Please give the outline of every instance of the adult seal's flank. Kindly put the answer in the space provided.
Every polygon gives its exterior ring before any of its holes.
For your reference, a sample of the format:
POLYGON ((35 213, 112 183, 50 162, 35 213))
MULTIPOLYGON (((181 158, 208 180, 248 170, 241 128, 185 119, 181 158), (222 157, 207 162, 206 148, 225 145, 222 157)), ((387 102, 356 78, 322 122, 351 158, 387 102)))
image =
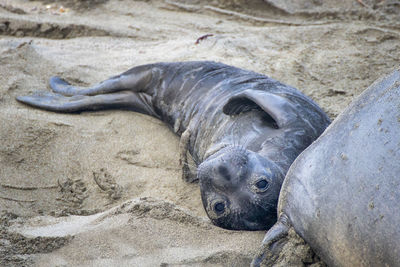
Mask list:
POLYGON ((262 251, 253 262, 253 266, 274 266, 273 260, 278 258, 277 254, 285 242, 285 237, 292 227, 329 266, 347 267, 360 266, 400 266, 400 135, 400 69, 396 69, 391 74, 379 79, 362 94, 340 115, 336 119, 323 135, 301 154, 291 166, 284 181, 279 199, 279 220, 266 234, 262 251))
POLYGON ((75 112, 113 108, 124 108, 156 117, 164 121, 181 137, 180 146, 184 178, 188 180, 199 180, 203 205, 213 223, 224 228, 233 229, 261 230, 270 228, 276 221, 276 209, 280 188, 288 168, 301 151, 320 135, 329 124, 329 120, 325 113, 311 100, 295 89, 263 75, 215 62, 179 62, 175 63, 160 63, 138 66, 89 88, 77 88, 57 77, 50 78, 50 85, 54 92, 39 92, 35 95, 18 97, 19 101, 43 109, 59 112, 75 112), (198 167, 196 176, 191 173, 187 164, 187 152, 189 152, 198 167))

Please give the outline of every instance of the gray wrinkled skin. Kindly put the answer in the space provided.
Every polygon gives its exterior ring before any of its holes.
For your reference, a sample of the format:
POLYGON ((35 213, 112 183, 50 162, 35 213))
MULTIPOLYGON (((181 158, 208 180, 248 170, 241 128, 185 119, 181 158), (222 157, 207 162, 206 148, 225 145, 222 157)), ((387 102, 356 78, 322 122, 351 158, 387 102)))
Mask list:
POLYGON ((253 266, 264 265, 270 266, 271 254, 279 252, 279 242, 291 226, 329 266, 400 266, 400 123, 400 71, 398 69, 389 75, 375 82, 336 119, 323 135, 299 156, 290 168, 283 184, 278 206, 279 220, 268 232, 263 242, 263 251, 253 262, 253 266))
POLYGON ((180 137, 184 164, 187 149, 198 167, 197 178, 200 184, 203 205, 210 219, 217 225, 225 228, 254 230, 267 229, 276 221, 276 206, 280 188, 287 170, 297 155, 316 139, 329 124, 329 120, 322 110, 311 100, 293 88, 260 74, 213 62, 180 62, 176 63, 159 63, 135 67, 120 75, 113 77, 90 88, 76 88, 56 76, 49 81, 54 93, 41 92, 31 96, 18 97, 17 100, 36 107, 57 112, 79 112, 85 110, 96 110, 110 108, 124 108, 157 117, 167 123, 180 137))

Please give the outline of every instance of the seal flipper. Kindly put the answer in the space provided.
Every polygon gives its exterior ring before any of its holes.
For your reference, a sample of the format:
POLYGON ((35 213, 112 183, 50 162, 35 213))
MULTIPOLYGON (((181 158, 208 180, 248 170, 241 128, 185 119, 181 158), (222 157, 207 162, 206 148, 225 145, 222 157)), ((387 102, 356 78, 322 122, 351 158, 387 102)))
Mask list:
MULTIPOLYGON (((50 86, 55 93, 59 93, 62 94, 62 91, 66 91, 68 87, 72 87, 72 85, 64 80, 57 76, 54 76, 50 78, 49 83, 50 86)), ((64 95, 66 95, 65 92, 64 95)))
POLYGON ((196 174, 192 173, 189 167, 188 163, 188 159, 187 155, 189 147, 190 137, 192 133, 192 132, 189 127, 182 133, 180 140, 179 146, 180 158, 179 162, 182 167, 182 179, 187 182, 190 183, 196 182, 198 179, 196 174))
POLYGON ((136 93, 125 91, 118 93, 108 94, 104 94, 93 96, 78 95, 70 97, 45 91, 39 91, 34 94, 29 96, 20 96, 16 98, 19 101, 28 105, 47 110, 56 112, 71 113, 85 111, 101 110, 115 108, 124 108, 152 116, 159 117, 149 103, 151 103, 151 97, 142 93, 136 93))
POLYGON ((273 266, 281 251, 283 246, 287 241, 286 237, 288 236, 289 230, 292 227, 286 214, 282 214, 279 218, 277 222, 273 227, 269 229, 262 242, 262 246, 259 251, 259 252, 253 260, 251 264, 252 267, 258 267, 262 264, 264 266, 273 266))
POLYGON ((230 98, 223 108, 223 112, 228 115, 234 115, 254 109, 259 108, 263 110, 275 121, 279 128, 284 126, 295 120, 296 120, 297 116, 294 105, 288 99, 278 95, 259 90, 248 89, 230 98))
POLYGON ((153 68, 154 65, 141 65, 133 68, 119 75, 112 77, 97 84, 91 87, 85 88, 73 86, 69 83, 57 76, 51 77, 49 82, 50 86, 54 92, 67 96, 82 95, 91 95, 108 94, 123 91, 141 92, 150 93, 147 91, 153 89, 149 86, 154 77, 153 68))
POLYGON ((127 90, 127 88, 122 87, 118 78, 111 78, 100 83, 92 87, 85 88, 81 87, 77 87, 72 85, 61 78, 57 76, 52 76, 49 81, 49 84, 53 92, 66 96, 85 95, 95 95, 112 93, 124 90, 127 90))

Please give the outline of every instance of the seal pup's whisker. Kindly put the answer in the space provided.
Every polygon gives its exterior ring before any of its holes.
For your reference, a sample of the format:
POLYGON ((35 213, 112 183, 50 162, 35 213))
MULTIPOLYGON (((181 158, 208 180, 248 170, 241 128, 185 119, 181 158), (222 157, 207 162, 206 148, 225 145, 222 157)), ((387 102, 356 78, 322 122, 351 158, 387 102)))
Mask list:
MULTIPOLYGON (((274 210, 278 209, 277 208, 277 206, 267 202, 268 203, 262 202, 264 203, 260 203, 257 201, 252 202, 257 206, 265 210, 268 210, 266 209, 268 208, 272 208, 274 210)), ((269 211, 270 209, 268 209, 269 211)))
POLYGON ((244 154, 246 154, 247 150, 245 146, 243 145, 239 145, 239 150, 244 154))
POLYGON ((242 144, 243 147, 247 147, 250 142, 252 141, 252 137, 250 136, 246 136, 243 141, 242 144))
POLYGON ((228 139, 232 140, 232 146, 236 146, 237 142, 238 144, 236 137, 234 133, 235 128, 232 126, 230 129, 230 138, 228 139))
POLYGON ((240 134, 237 132, 239 132, 237 122, 234 122, 233 126, 232 124, 231 133, 231 139, 233 143, 234 148, 235 147, 239 147, 241 145, 240 138, 240 134))

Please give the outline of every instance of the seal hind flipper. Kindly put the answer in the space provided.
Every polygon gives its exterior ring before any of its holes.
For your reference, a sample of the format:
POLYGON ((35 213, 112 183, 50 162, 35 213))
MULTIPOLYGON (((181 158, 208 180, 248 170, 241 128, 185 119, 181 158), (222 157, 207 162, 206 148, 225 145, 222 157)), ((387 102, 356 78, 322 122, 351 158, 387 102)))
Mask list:
POLYGON ((153 78, 153 65, 145 65, 141 66, 135 67, 119 75, 112 77, 97 84, 91 87, 86 88, 73 86, 61 78, 57 76, 50 78, 49 83, 50 86, 55 93, 61 94, 66 96, 83 95, 91 95, 108 94, 126 90, 134 92, 146 92, 149 87, 148 86, 153 78))
POLYGON ((66 96, 83 95, 91 95, 91 96, 95 95, 112 93, 124 90, 128 89, 123 87, 119 84, 120 79, 116 78, 111 78, 91 87, 86 88, 74 86, 57 76, 50 77, 49 84, 53 92, 66 96))
POLYGON ((266 112, 276 123, 279 128, 284 126, 295 120, 297 116, 295 112, 295 108, 293 104, 286 98, 282 97, 278 95, 259 90, 248 89, 230 98, 223 108, 223 112, 228 115, 234 115, 254 109, 259 108, 266 112))
POLYGON ((115 108, 124 108, 133 110, 145 114, 151 115, 157 117, 152 107, 149 105, 150 97, 144 94, 126 91, 118 93, 97 95, 93 96, 78 95, 72 96, 66 96, 54 93, 41 91, 29 96, 21 96, 17 97, 17 100, 28 105, 55 112, 60 112, 71 113, 83 111, 97 110, 101 110, 115 108))
POLYGON ((55 93, 58 93, 66 95, 67 94, 62 92, 64 91, 67 91, 69 87, 72 87, 72 85, 61 78, 57 76, 54 76, 50 78, 49 83, 50 86, 55 93))

